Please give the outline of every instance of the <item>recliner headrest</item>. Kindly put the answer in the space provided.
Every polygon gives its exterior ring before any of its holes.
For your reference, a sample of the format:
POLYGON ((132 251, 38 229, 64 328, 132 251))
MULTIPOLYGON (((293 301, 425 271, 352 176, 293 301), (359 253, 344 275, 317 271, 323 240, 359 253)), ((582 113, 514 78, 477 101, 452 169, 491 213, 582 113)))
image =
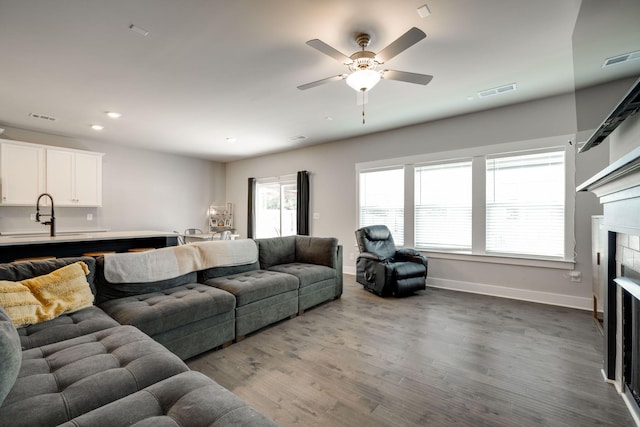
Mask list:
POLYGON ((389 229, 384 225, 372 225, 374 226, 363 227, 362 229, 368 239, 372 241, 388 240, 391 234, 389 229))

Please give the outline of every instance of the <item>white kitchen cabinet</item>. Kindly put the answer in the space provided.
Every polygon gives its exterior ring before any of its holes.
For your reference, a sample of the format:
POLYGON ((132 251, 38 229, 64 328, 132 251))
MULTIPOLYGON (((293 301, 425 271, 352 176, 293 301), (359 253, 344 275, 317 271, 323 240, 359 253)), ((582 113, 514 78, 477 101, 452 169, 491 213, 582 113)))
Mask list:
POLYGON ((102 153, 96 153, 46 148, 46 184, 47 192, 53 196, 56 206, 101 206, 102 202, 102 153))
POLYGON ((38 195, 44 192, 46 188, 45 177, 45 149, 41 146, 30 144, 18 144, 2 140, 0 144, 0 158, 1 201, 2 205, 24 206, 35 205, 38 195))

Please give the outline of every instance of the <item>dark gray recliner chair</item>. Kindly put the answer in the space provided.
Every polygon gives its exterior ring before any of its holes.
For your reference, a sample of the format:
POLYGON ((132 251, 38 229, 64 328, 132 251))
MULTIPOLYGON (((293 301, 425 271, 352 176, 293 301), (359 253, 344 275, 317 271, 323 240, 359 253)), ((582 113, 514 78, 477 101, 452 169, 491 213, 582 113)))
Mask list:
POLYGON ((410 295, 415 291, 426 289, 427 258, 414 249, 407 248, 397 249, 390 231, 385 225, 372 225, 355 230, 356 238, 360 253, 356 263, 356 281, 360 283, 369 291, 381 296, 405 296, 410 295))

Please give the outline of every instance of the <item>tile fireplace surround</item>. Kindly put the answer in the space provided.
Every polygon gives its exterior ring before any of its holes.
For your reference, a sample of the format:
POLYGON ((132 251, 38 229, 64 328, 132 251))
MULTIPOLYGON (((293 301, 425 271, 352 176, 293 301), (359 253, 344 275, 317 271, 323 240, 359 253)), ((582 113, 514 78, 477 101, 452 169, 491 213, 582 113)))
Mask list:
POLYGON ((612 383, 621 394, 637 424, 640 425, 640 146, 621 158, 577 188, 578 191, 590 191, 598 196, 603 207, 604 215, 603 227, 607 231, 606 262, 606 271, 607 282, 604 294, 604 355, 603 374, 606 380, 612 383))

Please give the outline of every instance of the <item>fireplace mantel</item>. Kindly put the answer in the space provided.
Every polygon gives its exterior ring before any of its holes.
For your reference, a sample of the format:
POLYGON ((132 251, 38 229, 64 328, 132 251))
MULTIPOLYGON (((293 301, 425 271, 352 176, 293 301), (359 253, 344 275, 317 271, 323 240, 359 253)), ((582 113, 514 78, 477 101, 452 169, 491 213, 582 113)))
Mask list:
POLYGON ((640 193, 640 146, 611 164, 578 187, 576 191, 588 191, 593 193, 599 198, 604 210, 604 226, 612 231, 638 235, 640 234, 640 193))

